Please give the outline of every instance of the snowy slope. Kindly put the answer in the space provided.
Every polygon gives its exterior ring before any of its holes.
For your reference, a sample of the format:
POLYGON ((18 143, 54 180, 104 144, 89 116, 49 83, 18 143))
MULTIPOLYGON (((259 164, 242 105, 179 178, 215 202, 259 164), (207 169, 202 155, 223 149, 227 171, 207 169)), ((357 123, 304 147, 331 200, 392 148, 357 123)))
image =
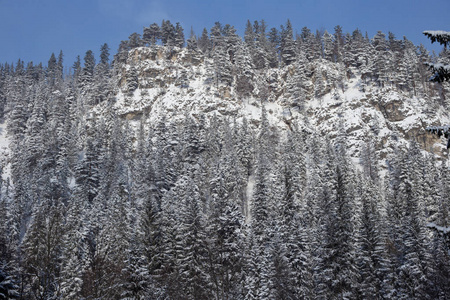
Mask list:
POLYGON ((0 122, 0 165, 3 169, 3 175, 2 173, 3 180, 8 180, 6 179, 10 177, 10 172, 9 153, 10 153, 9 146, 9 139, 7 133, 7 129, 6 131, 7 126, 6 122, 2 122, 1 124, 0 122))
MULTIPOLYGON (((161 47, 144 47, 131 50, 128 60, 119 73, 118 85, 115 108, 118 114, 130 119, 139 119, 144 115, 148 116, 148 122, 156 122, 162 118, 175 122, 189 114, 198 119, 200 115, 208 117, 215 115, 226 118, 235 118, 239 121, 243 117, 247 118, 250 125, 257 127, 260 123, 261 107, 261 99, 266 99, 265 104, 270 123, 283 131, 289 130, 294 122, 310 132, 319 134, 332 139, 345 132, 348 152, 358 162, 363 145, 369 140, 374 141, 378 156, 381 160, 385 158, 397 147, 406 147, 411 139, 417 140, 424 150, 443 155, 443 144, 441 140, 425 132, 424 128, 430 125, 450 123, 450 119, 446 111, 430 109, 427 100, 389 87, 381 88, 372 84, 365 84, 358 73, 350 79, 341 76, 342 83, 339 88, 328 85, 323 95, 316 96, 310 91, 301 108, 293 104, 292 96, 288 91, 288 86, 295 73, 295 65, 254 74, 254 89, 251 97, 241 98, 233 88, 217 84, 211 68, 214 62, 210 59, 184 49, 172 48, 168 59, 168 49, 161 47), (134 72, 138 81, 136 90, 130 90, 130 72, 134 72), (275 89, 264 95, 261 90, 270 83, 275 89)), ((318 70, 326 76, 339 77, 342 66, 325 61, 320 60, 308 65, 309 69, 318 70)), ((308 85, 314 86, 313 77, 308 85)))

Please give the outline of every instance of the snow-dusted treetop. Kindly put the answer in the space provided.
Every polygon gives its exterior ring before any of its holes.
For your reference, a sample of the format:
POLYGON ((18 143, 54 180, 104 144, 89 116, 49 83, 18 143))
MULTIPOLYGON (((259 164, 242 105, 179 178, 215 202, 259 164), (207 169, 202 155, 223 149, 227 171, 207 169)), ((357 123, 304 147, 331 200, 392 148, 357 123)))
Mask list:
MULTIPOLYGON (((430 79, 430 81, 441 82, 450 80, 450 66, 439 63, 428 63, 428 65, 433 74, 430 79)), ((446 48, 450 41, 450 32, 440 30, 438 31, 425 31, 422 33, 431 39, 431 43, 438 42, 446 48)))
POLYGON ((423 34, 427 36, 433 42, 431 43, 438 42, 442 45, 447 46, 450 40, 450 32, 439 30, 428 30, 423 32, 423 34))

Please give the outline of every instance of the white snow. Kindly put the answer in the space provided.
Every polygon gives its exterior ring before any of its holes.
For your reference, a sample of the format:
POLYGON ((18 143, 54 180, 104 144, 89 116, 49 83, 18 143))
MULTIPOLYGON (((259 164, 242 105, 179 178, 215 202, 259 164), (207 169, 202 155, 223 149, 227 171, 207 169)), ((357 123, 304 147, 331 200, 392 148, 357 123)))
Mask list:
POLYGON ((245 208, 246 212, 246 221, 247 223, 250 222, 251 218, 251 209, 253 194, 255 182, 255 177, 254 175, 250 175, 248 179, 246 190, 247 207, 245 208))
POLYGON ((10 142, 8 137, 6 127, 7 129, 7 122, 2 122, 4 123, 0 123, 0 164, 3 169, 3 180, 7 180, 10 176, 11 168, 9 159, 9 155, 10 151, 9 146, 10 142))
POLYGON ((450 227, 446 227, 440 226, 432 222, 428 224, 427 223, 427 227, 436 229, 437 231, 443 233, 441 234, 446 234, 450 233, 450 227))
POLYGON ((423 31, 424 34, 428 34, 434 36, 440 35, 443 36, 450 36, 450 32, 439 30, 426 30, 428 31, 423 31))
MULTIPOLYGON (((334 86, 322 97, 314 97, 305 101, 303 111, 289 106, 289 102, 284 93, 291 76, 289 72, 293 66, 270 70, 267 74, 255 72, 255 82, 267 84, 267 80, 275 78, 277 91, 263 99, 269 123, 273 126, 277 126, 281 131, 288 130, 290 122, 298 122, 301 129, 333 139, 344 130, 349 154, 355 163, 359 162, 362 147, 368 139, 373 140, 377 146, 379 155, 387 158, 394 150, 396 145, 405 148, 408 144, 406 138, 426 134, 425 130, 427 126, 450 123, 448 112, 441 110, 430 112, 425 111, 430 101, 421 97, 412 96, 412 92, 401 92, 388 84, 382 88, 372 84, 367 84, 357 75, 334 86)), ((120 85, 115 108, 118 115, 139 114, 144 110, 149 113, 148 123, 154 124, 164 118, 176 122, 184 118, 187 112, 197 120, 204 116, 207 123, 213 115, 226 118, 235 118, 239 123, 244 116, 248 121, 249 126, 259 127, 261 115, 261 98, 257 93, 263 86, 256 85, 252 96, 242 99, 237 96, 233 88, 219 85, 214 81, 209 65, 214 64, 210 58, 202 58, 202 62, 192 65, 188 58, 186 49, 180 50, 172 60, 166 59, 161 49, 155 58, 150 58, 151 49, 146 48, 138 48, 132 51, 126 70, 133 66, 139 74, 139 88, 131 95, 127 95, 126 84, 120 85), (183 87, 175 84, 182 72, 187 75, 188 87, 183 87), (163 87, 155 82, 160 79, 163 87)), ((342 74, 342 67, 324 60, 316 62, 314 68, 325 74, 339 79, 342 74)), ((385 163, 379 159, 381 168, 385 168, 385 163)))

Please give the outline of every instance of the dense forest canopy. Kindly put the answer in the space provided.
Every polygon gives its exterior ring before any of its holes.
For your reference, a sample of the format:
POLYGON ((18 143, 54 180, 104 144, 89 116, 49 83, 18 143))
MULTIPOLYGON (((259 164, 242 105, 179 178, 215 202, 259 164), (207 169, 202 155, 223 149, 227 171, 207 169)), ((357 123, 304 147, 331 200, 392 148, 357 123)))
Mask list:
POLYGON ((394 92, 409 99, 428 114, 449 110, 449 82, 429 82, 430 74, 426 63, 450 64, 450 54, 446 48, 437 56, 430 56, 426 48, 381 32, 370 38, 357 29, 347 34, 337 25, 332 33, 304 28, 296 34, 289 21, 279 28, 268 28, 264 21, 248 22, 242 39, 231 25, 216 24, 197 37, 192 30, 187 41, 182 27, 167 20, 144 28, 142 35, 134 32, 121 45, 111 61, 109 45, 101 45, 99 62, 91 49, 77 59, 69 72, 64 72, 63 52, 51 56, 47 65, 19 62, 14 65, 0 64, 0 103, 2 139, 10 143, 1 156, 0 205, 0 299, 8 299, 424 299, 450 299, 450 261, 448 243, 442 233, 449 229, 450 175, 446 156, 435 155, 423 140, 398 130, 384 145, 377 142, 382 132, 407 118, 391 107, 381 107, 382 97, 394 92), (308 112, 308 104, 331 95, 336 107, 344 107, 342 95, 352 88, 374 103, 389 122, 379 124, 369 118, 370 134, 365 135, 356 158, 348 153, 352 142, 343 120, 332 134, 325 134, 307 125, 316 121, 308 112), (176 98, 195 89, 205 91, 202 107, 158 112, 148 98, 153 95, 176 98), (217 105, 215 98, 237 106, 258 99, 251 107, 259 116, 251 121, 237 111, 217 105), (274 103, 299 116, 283 123, 283 129, 274 121, 271 109, 274 103), (195 78, 202 78, 201 84, 194 85, 195 78), (406 146, 399 140, 409 138, 406 146), (178 115, 172 120, 167 112, 178 115))

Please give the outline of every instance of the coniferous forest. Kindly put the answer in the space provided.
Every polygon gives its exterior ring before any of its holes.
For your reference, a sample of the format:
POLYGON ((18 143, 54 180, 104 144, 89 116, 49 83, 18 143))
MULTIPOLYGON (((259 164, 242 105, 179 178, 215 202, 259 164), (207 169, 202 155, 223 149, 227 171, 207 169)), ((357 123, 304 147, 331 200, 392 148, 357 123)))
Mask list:
POLYGON ((234 26, 217 23, 197 36, 192 30, 187 40, 181 24, 163 20, 161 25, 155 23, 121 42, 117 53, 111 56, 108 44, 101 45, 98 58, 90 49, 69 68, 63 53, 52 54, 46 65, 22 62, 0 64, 0 104, 2 143, 8 142, 1 155, 0 208, 0 299, 450 299, 450 257, 449 246, 450 178, 446 150, 434 151, 424 139, 398 130, 385 144, 375 142, 382 133, 401 121, 391 106, 380 110, 392 123, 371 123, 370 133, 361 138, 362 146, 349 137, 345 124, 335 124, 336 131, 316 130, 314 117, 308 114, 308 104, 328 96, 339 104, 351 81, 358 81, 357 90, 374 98, 394 92, 409 99, 424 99, 421 109, 431 114, 449 109, 450 86, 448 82, 431 82, 427 63, 450 63, 450 52, 445 49, 438 55, 431 55, 424 46, 380 32, 370 38, 357 29, 347 34, 337 25, 332 33, 304 28, 296 33, 289 22, 270 31, 264 21, 248 22, 243 38, 237 35, 234 26), (175 101, 200 89, 203 99, 178 109, 156 110, 156 102, 145 101, 154 95, 175 101), (273 118, 272 106, 288 107, 297 116, 280 125, 273 118), (242 105, 252 99, 258 119, 251 119, 225 105, 242 105), (148 69, 149 61, 158 62, 158 68, 148 69))

